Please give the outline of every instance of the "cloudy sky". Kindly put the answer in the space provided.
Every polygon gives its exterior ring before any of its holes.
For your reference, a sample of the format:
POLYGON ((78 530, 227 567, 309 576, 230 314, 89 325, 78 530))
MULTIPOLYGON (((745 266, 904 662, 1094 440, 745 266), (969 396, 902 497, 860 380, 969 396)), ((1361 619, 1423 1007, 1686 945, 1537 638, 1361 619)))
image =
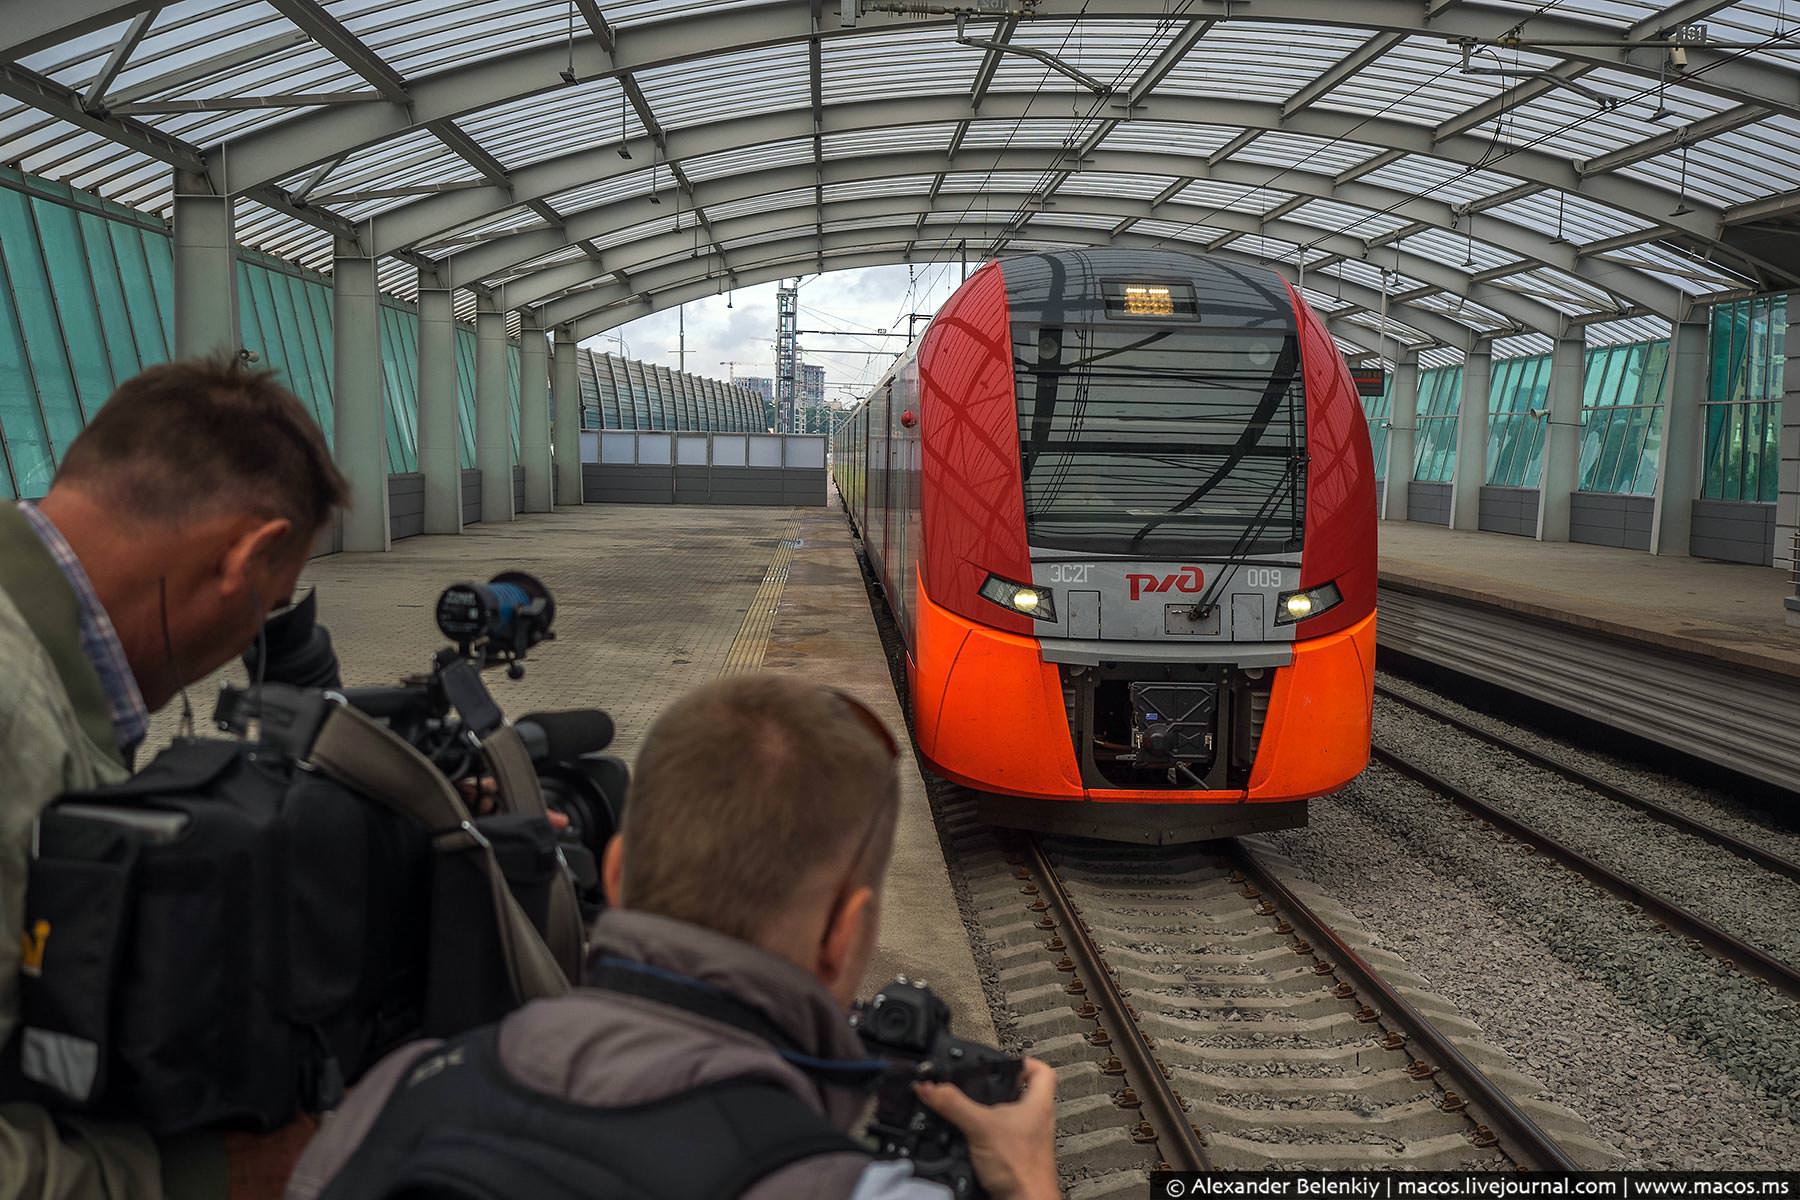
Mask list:
MULTIPOLYGON (((893 360, 885 355, 852 354, 847 351, 903 349, 905 337, 881 337, 873 330, 907 331, 907 312, 933 313, 960 282, 960 263, 953 261, 918 267, 912 280, 906 266, 867 268, 804 276, 799 292, 799 330, 844 330, 859 336, 801 336, 803 360, 825 366, 828 400, 846 399, 849 393, 833 384, 854 388, 859 398, 893 360)), ((773 376, 777 284, 771 283, 737 290, 729 296, 714 297, 685 305, 687 371, 724 380, 732 375, 773 376)), ((627 323, 614 330, 624 341, 632 358, 677 367, 678 317, 673 309, 627 323)), ((609 335, 583 343, 595 351, 617 353, 617 345, 609 335)))

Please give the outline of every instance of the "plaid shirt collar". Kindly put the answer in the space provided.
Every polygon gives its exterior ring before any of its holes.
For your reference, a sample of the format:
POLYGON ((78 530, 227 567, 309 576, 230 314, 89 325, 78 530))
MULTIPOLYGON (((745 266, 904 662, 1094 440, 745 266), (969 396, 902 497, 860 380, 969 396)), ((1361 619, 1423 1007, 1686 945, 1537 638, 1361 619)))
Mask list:
POLYGON ((81 648, 99 676, 107 700, 119 751, 128 760, 147 734, 149 713, 114 627, 98 597, 87 574, 61 532, 28 501, 17 506, 64 573, 78 601, 81 648))

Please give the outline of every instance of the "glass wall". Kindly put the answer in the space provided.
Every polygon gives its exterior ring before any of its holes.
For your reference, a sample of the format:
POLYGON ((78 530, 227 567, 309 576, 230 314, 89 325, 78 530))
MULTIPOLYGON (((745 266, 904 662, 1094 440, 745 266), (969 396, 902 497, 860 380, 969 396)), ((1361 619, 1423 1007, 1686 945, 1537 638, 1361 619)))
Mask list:
MULTIPOLYGON (((171 356, 174 319, 172 241, 161 219, 11 169, 0 167, 0 500, 43 496, 67 447, 120 383, 171 356)), ((240 250, 237 273, 241 341, 299 397, 330 439, 334 429, 332 302, 330 279, 256 252, 240 250)), ((389 471, 417 471, 417 319, 413 305, 385 297, 380 308, 380 348, 389 471)), ((460 326, 456 330, 457 392, 462 421, 461 461, 465 468, 474 466, 474 329, 460 326)), ((614 403, 601 417, 594 392, 594 354, 585 351, 581 373, 585 425, 590 410, 607 428, 632 427, 631 403, 614 403)), ((514 461, 518 462, 520 357, 517 345, 509 345, 508 379, 514 461)), ((747 413, 728 427, 746 428, 747 413)))
POLYGON ((1716 305, 1710 317, 1708 393, 1705 404, 1702 496, 1709 499, 1774 502, 1779 483, 1781 406, 1787 325, 1787 296, 1776 294, 1716 305))
POLYGON ((171 320, 172 265, 169 241, 159 221, 57 184, 31 179, 9 169, 0 169, 0 445, 5 449, 0 471, 0 498, 35 498, 45 493, 64 450, 117 385, 147 366, 167 359, 171 320))
POLYGON ((1389 438, 1388 423, 1390 419, 1392 400, 1393 372, 1389 369, 1385 374, 1385 381, 1381 395, 1361 397, 1372 443, 1375 479, 1385 479, 1386 473, 1389 438))
POLYGON ((1461 395, 1463 369, 1460 365, 1422 370, 1419 374, 1419 394, 1415 424, 1416 434, 1415 481, 1445 483, 1452 481, 1455 459, 1457 418, 1461 395))
POLYGON ((1585 359, 1583 428, 1578 487, 1584 492, 1654 495, 1661 429, 1663 388, 1669 359, 1669 342, 1659 340, 1591 349, 1585 359))
POLYGON ((1504 358, 1493 362, 1490 386, 1488 456, 1486 482, 1495 486, 1532 487, 1538 486, 1546 421, 1536 413, 1546 410, 1551 360, 1549 355, 1504 358))

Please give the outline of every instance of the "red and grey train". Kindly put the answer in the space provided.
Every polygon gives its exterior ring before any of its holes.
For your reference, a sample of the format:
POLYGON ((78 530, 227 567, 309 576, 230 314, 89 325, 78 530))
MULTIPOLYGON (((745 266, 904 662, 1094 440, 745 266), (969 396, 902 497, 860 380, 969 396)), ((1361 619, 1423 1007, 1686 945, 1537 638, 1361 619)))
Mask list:
POLYGON ((915 741, 933 770, 980 793, 985 816, 998 824, 1132 841, 1179 842, 1304 824, 1307 800, 1341 787, 1368 762, 1375 640, 1376 548, 1373 464, 1365 419, 1343 359, 1323 323, 1281 277, 1266 269, 1174 252, 1100 249, 1020 255, 988 264, 967 279, 833 439, 833 475, 904 639, 915 741))

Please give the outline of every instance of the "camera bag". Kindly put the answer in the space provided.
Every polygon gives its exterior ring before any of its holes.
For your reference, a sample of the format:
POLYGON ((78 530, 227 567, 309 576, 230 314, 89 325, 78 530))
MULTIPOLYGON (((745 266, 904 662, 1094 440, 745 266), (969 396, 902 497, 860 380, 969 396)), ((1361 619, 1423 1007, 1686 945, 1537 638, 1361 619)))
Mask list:
MULTIPOLYGON (((8 1054, 7 1086, 51 1107, 133 1119, 160 1137, 204 1127, 278 1129, 298 1113, 334 1107, 344 1088, 396 1044, 419 1033, 430 1009, 440 1028, 468 1028, 490 1017, 492 1006, 566 991, 569 979, 513 896, 490 839, 442 775, 405 742, 353 709, 294 691, 317 730, 304 757, 254 743, 217 739, 179 740, 129 781, 62 797, 39 817, 27 890, 20 1029, 8 1054), (481 902, 450 907, 438 902, 450 877, 481 902), (481 979, 481 1004, 434 997, 481 979)), ((508 850, 539 888, 542 864, 508 850)), ((517 841, 528 821, 496 831, 503 846, 517 841)))

